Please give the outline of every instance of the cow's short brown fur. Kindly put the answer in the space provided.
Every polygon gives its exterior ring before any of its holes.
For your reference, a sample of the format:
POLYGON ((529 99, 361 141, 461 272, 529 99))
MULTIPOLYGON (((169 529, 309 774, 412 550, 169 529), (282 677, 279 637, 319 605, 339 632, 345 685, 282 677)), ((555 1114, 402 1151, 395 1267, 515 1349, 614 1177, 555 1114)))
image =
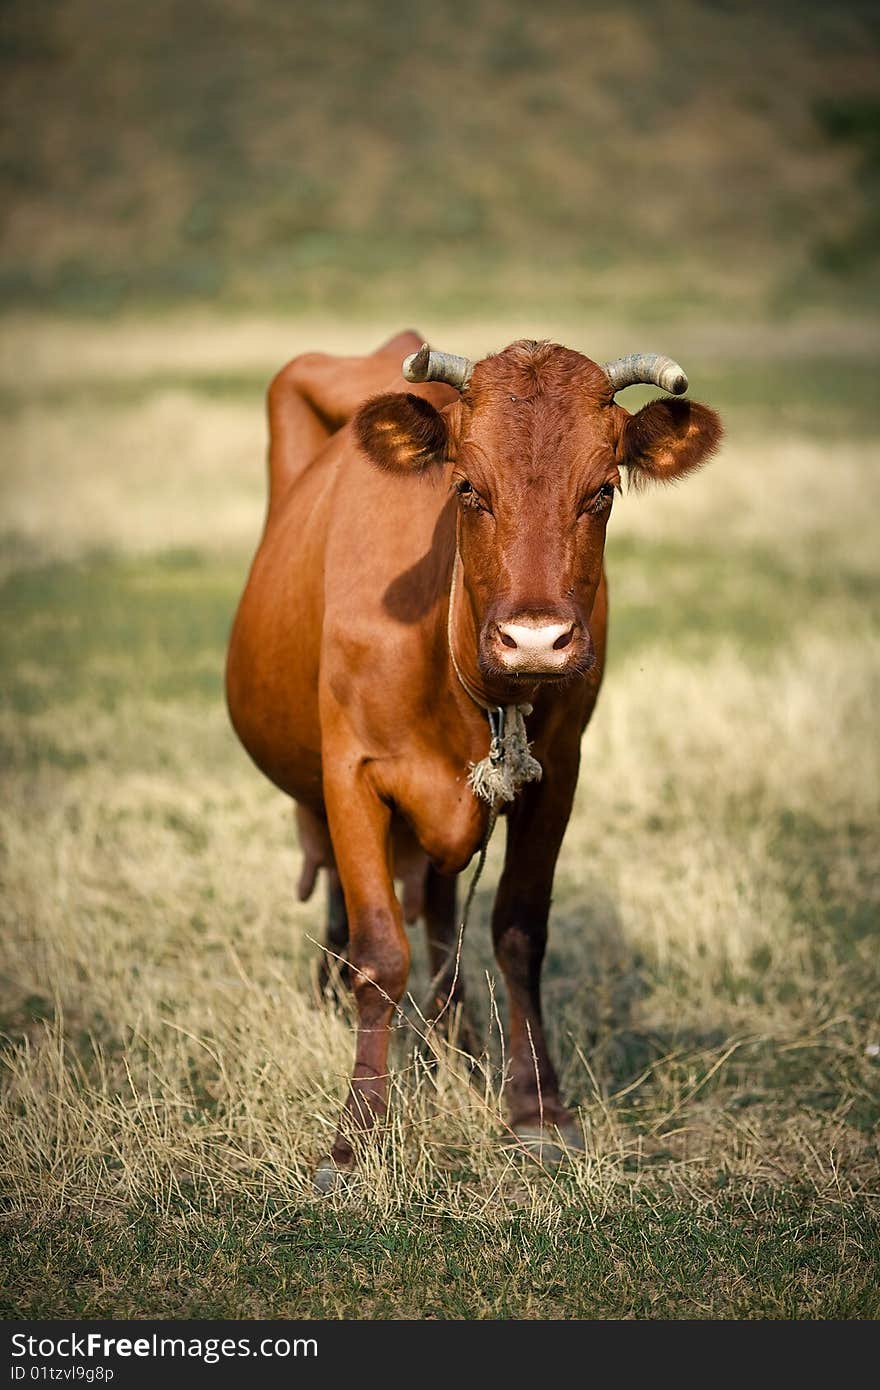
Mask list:
MULTIPOLYGON (((310 353, 288 364, 269 387, 270 495, 266 525, 234 623, 227 668, 228 704, 235 729, 259 768, 297 802, 306 863, 301 888, 310 892, 318 866, 326 868, 330 890, 330 943, 340 949, 346 933, 359 1021, 354 1073, 332 1156, 339 1167, 353 1162, 353 1139, 385 1112, 389 1023, 407 983, 411 953, 403 920, 425 916, 434 967, 443 967, 456 931, 454 877, 468 864, 483 839, 488 811, 467 785, 468 766, 487 756, 489 730, 485 713, 464 690, 450 660, 447 621, 457 537, 462 577, 452 619, 452 643, 467 683, 486 704, 532 703, 527 732, 543 769, 542 781, 524 787, 508 813, 506 855, 492 917, 493 942, 510 998, 509 1119, 518 1129, 569 1123, 543 1035, 539 990, 553 875, 577 784, 581 736, 594 707, 603 673, 607 618, 604 541, 613 495, 625 473, 639 481, 672 481, 703 463, 721 438, 717 414, 688 400, 654 400, 632 416, 617 402, 602 368, 576 351, 523 341, 478 363, 463 395, 442 384, 408 387, 399 374, 403 356, 419 348, 420 336, 405 332, 368 357, 344 359, 310 353), (564 677, 512 677, 504 668, 498 624, 532 616, 572 625, 564 677), (404 911, 395 894, 395 877, 404 881, 404 911)), ((453 980, 448 969, 436 1000, 441 1006, 453 980)))

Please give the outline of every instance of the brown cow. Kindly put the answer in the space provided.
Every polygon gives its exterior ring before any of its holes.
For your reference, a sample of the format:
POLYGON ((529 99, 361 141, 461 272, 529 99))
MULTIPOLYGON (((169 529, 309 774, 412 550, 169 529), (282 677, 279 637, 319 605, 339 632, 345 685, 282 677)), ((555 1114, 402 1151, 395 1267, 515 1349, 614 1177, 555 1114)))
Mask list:
POLYGON ((492 916, 493 943, 509 995, 509 1122, 522 1139, 577 1141, 543 1037, 539 988, 554 870, 575 794, 582 734, 594 707, 604 664, 607 610, 603 557, 607 521, 624 471, 633 481, 671 481, 700 466, 717 446, 722 428, 714 411, 686 400, 658 398, 631 416, 615 399, 617 389, 644 380, 678 393, 688 387, 683 371, 667 358, 635 355, 602 367, 575 351, 545 342, 521 341, 477 363, 420 348, 418 335, 404 333, 367 358, 298 357, 281 371, 269 388, 270 496, 266 525, 235 621, 228 658, 227 695, 233 725, 258 767, 296 801, 305 861, 300 892, 309 895, 319 866, 327 870, 330 899, 328 943, 340 955, 346 943, 359 1020, 353 1078, 332 1154, 320 1164, 317 1179, 324 1188, 353 1163, 356 1141, 386 1110, 389 1023, 407 982, 411 953, 403 921, 424 916, 440 1008, 455 984, 456 878, 481 846, 493 806, 507 812, 506 856, 492 916), (395 895, 394 878, 404 879, 404 912, 395 895))

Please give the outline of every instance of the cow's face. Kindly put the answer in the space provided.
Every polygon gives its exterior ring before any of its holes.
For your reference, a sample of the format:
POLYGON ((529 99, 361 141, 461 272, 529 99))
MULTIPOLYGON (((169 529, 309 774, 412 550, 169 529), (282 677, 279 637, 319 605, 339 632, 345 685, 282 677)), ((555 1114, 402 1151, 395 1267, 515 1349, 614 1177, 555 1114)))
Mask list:
POLYGON ((478 364, 460 401, 440 412, 418 396, 399 394, 380 397, 363 407, 355 423, 361 445, 379 466, 410 471, 445 465, 457 500, 461 579, 473 619, 480 669, 489 682, 519 677, 530 684, 565 680, 589 670, 594 660, 589 620, 601 574, 607 524, 623 472, 635 480, 671 481, 702 464, 720 440, 720 423, 713 410, 686 400, 656 400, 632 416, 615 402, 611 383, 601 367, 578 353, 550 344, 519 343, 478 364))

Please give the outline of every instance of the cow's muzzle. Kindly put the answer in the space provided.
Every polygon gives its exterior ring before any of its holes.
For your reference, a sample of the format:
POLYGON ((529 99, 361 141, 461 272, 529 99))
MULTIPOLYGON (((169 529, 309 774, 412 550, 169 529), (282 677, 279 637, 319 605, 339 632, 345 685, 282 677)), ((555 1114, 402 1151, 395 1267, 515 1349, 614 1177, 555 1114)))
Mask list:
POLYGON ((489 622, 483 634, 483 663, 490 673, 546 679, 560 678, 586 671, 593 663, 594 657, 590 635, 579 621, 543 615, 535 616, 516 616, 510 620, 489 622))

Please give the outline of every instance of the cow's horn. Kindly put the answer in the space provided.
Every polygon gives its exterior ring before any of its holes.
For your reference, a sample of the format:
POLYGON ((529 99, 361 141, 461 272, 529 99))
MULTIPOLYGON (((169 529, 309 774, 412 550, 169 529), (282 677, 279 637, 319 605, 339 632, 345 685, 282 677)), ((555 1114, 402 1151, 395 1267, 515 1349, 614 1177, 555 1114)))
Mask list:
POLYGON ((444 382, 462 391, 467 387, 475 365, 468 358, 432 350, 425 342, 418 352, 410 355, 404 360, 402 370, 404 378, 411 383, 423 383, 431 381, 444 382))
POLYGON ((681 366, 669 357, 653 353, 641 353, 618 358, 604 365, 604 370, 616 392, 637 383, 657 385, 671 394, 680 395, 688 390, 688 379, 681 366))

